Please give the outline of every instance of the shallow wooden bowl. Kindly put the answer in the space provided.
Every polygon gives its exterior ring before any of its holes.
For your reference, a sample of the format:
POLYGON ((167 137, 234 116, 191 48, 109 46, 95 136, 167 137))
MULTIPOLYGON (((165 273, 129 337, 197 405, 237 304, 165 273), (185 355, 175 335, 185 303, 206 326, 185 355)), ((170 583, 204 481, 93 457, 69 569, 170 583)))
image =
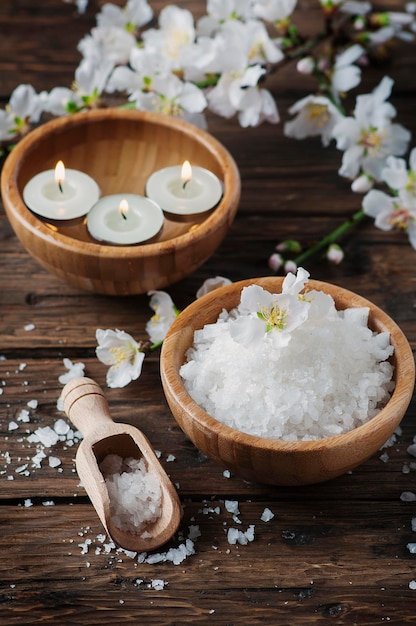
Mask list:
POLYGON ((336 286, 313 280, 308 281, 309 288, 325 291, 334 298, 337 309, 366 306, 370 308, 369 326, 377 332, 388 331, 391 336, 391 342, 395 350, 392 359, 395 369, 395 389, 389 402, 375 417, 365 424, 347 433, 329 438, 305 442, 288 442, 258 437, 240 432, 221 423, 208 414, 194 402, 186 390, 179 373, 180 368, 186 359, 185 354, 193 342, 194 331, 201 328, 207 323, 214 323, 222 309, 230 310, 238 304, 242 287, 255 283, 274 293, 280 292, 283 279, 275 276, 238 282, 218 289, 195 301, 180 314, 171 327, 162 347, 161 360, 161 374, 164 391, 172 413, 183 431, 200 450, 219 464, 251 481, 276 485, 301 485, 322 482, 347 472, 360 464, 376 453, 396 429, 404 415, 412 396, 415 380, 415 364, 409 343, 399 327, 380 309, 365 299, 354 293, 336 286))
POLYGON ((119 295, 144 293, 153 289, 158 289, 177 281, 193 271, 210 257, 223 239, 236 213, 240 196, 240 178, 235 162, 226 149, 210 135, 183 121, 153 113, 117 109, 113 108, 76 114, 51 121, 29 133, 11 152, 3 167, 1 185, 2 196, 8 218, 18 238, 30 254, 48 270, 78 287, 99 293, 119 295), (217 207, 206 213, 189 219, 166 215, 162 231, 151 240, 140 245, 126 246, 104 245, 92 239, 86 230, 84 219, 70 223, 49 223, 33 214, 23 202, 22 193, 27 182, 40 171, 54 168, 58 160, 63 160, 66 167, 83 171, 93 177, 99 185, 103 196, 114 193, 133 193, 144 195, 145 183, 152 172, 164 167, 181 164, 185 160, 212 171, 224 184, 224 194, 217 207))

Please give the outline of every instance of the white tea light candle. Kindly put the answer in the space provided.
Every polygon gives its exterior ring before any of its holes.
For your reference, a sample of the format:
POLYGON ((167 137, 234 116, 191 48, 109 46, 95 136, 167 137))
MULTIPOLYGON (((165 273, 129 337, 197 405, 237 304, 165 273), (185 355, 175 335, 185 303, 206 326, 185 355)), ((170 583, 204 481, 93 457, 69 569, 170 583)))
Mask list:
POLYGON ((164 217, 161 209, 156 203, 149 199, 135 194, 113 194, 101 198, 91 209, 87 217, 87 228, 91 236, 97 240, 116 245, 130 245, 143 242, 155 236, 163 226, 164 217))
POLYGON ((146 195, 157 203, 164 211, 180 215, 190 215, 205 212, 217 205, 223 195, 223 187, 221 181, 210 171, 201 167, 192 167, 186 160, 182 166, 173 166, 164 168, 153 173, 149 178, 146 185, 146 195))
POLYGON ((72 169, 66 169, 62 161, 58 161, 55 170, 46 170, 34 176, 25 186, 23 192, 24 202, 31 211, 44 218, 54 220, 68 220, 81 217, 87 213, 100 197, 100 190, 95 180, 83 172, 72 169))

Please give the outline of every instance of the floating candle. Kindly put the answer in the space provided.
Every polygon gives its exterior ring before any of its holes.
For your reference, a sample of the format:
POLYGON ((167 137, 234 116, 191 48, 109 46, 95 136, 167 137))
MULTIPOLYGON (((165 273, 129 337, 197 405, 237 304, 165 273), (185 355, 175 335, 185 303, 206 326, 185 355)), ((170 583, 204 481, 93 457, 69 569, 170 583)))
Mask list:
POLYGON ((65 169, 63 162, 59 161, 54 170, 46 170, 34 176, 25 186, 23 192, 23 199, 28 208, 39 216, 53 220, 68 220, 78 218, 86 214, 99 198, 100 190, 95 180, 83 172, 72 169, 65 169))
POLYGON ((153 173, 149 178, 146 185, 146 195, 153 200, 165 211, 180 215, 191 215, 208 211, 216 205, 222 197, 223 189, 221 181, 209 170, 199 167, 191 167, 189 161, 185 161, 182 166, 173 166, 164 168, 153 173))
POLYGON ((134 194, 113 194, 101 198, 91 209, 87 217, 87 228, 92 237, 98 240, 119 245, 130 245, 148 240, 158 233, 163 225, 164 218, 163 213, 159 206, 150 199, 134 194))

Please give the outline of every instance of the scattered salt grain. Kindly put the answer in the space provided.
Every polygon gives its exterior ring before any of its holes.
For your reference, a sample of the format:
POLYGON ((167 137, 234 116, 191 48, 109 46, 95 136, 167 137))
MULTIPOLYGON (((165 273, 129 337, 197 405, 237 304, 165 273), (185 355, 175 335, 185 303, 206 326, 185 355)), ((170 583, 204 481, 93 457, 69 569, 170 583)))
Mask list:
POLYGON ((408 549, 411 554, 416 554, 416 543, 408 543, 407 546, 408 549))
POLYGON ((416 580, 413 580, 409 582, 409 589, 414 590, 416 590, 416 580))
POLYGON ((26 409, 22 409, 17 417, 17 421, 21 422, 26 423, 30 422, 30 415, 28 410, 26 409))
POLYGON ((69 382, 69 381, 78 377, 84 377, 84 372, 85 364, 81 362, 74 363, 69 359, 64 357, 63 362, 65 367, 68 371, 64 374, 60 375, 58 379, 60 383, 64 385, 69 382))
POLYGON ((27 402, 27 406, 32 409, 36 409, 38 406, 38 401, 35 399, 33 399, 27 402))
POLYGON ((268 522, 272 519, 274 518, 274 514, 270 509, 266 507, 263 512, 261 516, 261 520, 264 522, 268 522))
POLYGON ((151 581, 151 587, 156 590, 163 590, 164 588, 167 584, 166 582, 160 579, 155 579, 151 581))
POLYGON ((400 500, 404 501, 405 502, 412 502, 416 501, 416 495, 414 492, 408 491, 404 491, 400 496, 400 500))
POLYGON ((224 500, 224 505, 227 511, 232 514, 237 515, 240 513, 239 509, 239 505, 238 501, 228 500, 224 500))
POLYGON ((38 438, 38 441, 44 446, 48 448, 54 445, 58 442, 59 438, 58 434, 49 425, 44 427, 40 427, 35 430, 34 433, 38 438))
POLYGON ((175 461, 176 458, 175 455, 171 454, 169 454, 166 459, 167 462, 171 462, 175 461))
POLYGON ((229 544, 233 545, 237 543, 241 545, 247 545, 248 542, 252 542, 254 539, 254 530, 255 526, 251 524, 245 532, 239 530, 235 528, 229 528, 227 532, 227 539, 229 544))
POLYGON ((413 519, 412 517, 411 524, 411 528, 413 532, 416 532, 416 517, 414 517, 413 519))
POLYGON ((158 477, 149 471, 143 458, 139 459, 129 458, 124 459, 117 455, 109 454, 100 465, 100 469, 105 479, 110 501, 110 511, 113 523, 122 530, 126 530, 135 533, 141 533, 147 525, 156 521, 161 516, 161 489, 158 477))
POLYGON ((251 340, 254 333, 248 333, 237 324, 257 317, 255 310, 247 312, 242 305, 228 313, 223 311, 216 322, 194 332, 194 345, 187 351, 187 360, 180 371, 185 387, 195 402, 216 419, 237 430, 262 437, 286 440, 314 440, 347 432, 372 419, 388 401, 394 385, 392 380, 393 368, 388 359, 394 351, 388 332, 375 333, 368 328, 368 307, 352 308, 337 312, 333 299, 321 292, 308 291, 306 301, 314 313, 308 313, 306 319, 290 331, 281 332, 275 328, 267 332, 263 329, 256 340, 251 340), (283 335, 290 335, 288 341, 280 340, 283 335), (250 340, 244 341, 240 337, 250 335, 250 340))
POLYGON ((27 508, 31 507, 32 505, 33 507, 33 503, 31 499, 25 499, 24 502, 24 506, 27 508))
POLYGON ((55 506, 55 502, 51 500, 49 501, 43 501, 42 504, 44 506, 55 506))
POLYGON ((229 470, 224 470, 223 475, 225 478, 229 479, 231 476, 231 474, 229 470))
POLYGON ((13 431, 19 428, 19 425, 14 421, 10 421, 8 426, 8 430, 11 431, 13 431))
POLYGON ((24 326, 24 330, 28 332, 29 332, 35 329, 35 325, 33 323, 29 323, 24 326))
POLYGON ((412 444, 407 448, 408 455, 409 453, 412 456, 416 457, 416 443, 412 444))
POLYGON ((50 467, 53 468, 59 467, 61 464, 61 460, 57 457, 53 456, 49 456, 48 462, 50 467))

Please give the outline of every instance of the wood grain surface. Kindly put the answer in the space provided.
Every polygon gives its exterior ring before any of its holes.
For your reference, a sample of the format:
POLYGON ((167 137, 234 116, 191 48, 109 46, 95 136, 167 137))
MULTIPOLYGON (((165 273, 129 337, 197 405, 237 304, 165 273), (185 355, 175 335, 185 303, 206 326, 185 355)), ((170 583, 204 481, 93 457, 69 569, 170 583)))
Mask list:
MULTIPOLYGON (((105 387, 106 367, 95 358, 96 328, 122 328, 138 339, 145 338, 144 326, 152 313, 147 295, 118 298, 86 293, 47 272, 23 249, 2 210, 0 217, 0 488, 0 625, 64 624, 82 626, 121 624, 167 626, 190 624, 306 626, 331 623, 342 625, 415 624, 416 591, 408 587, 416 578, 416 556, 408 547, 416 542, 416 501, 406 501, 401 494, 416 493, 416 458, 407 452, 416 434, 416 404, 414 396, 394 442, 349 473, 317 486, 273 487, 251 483, 224 471, 198 451, 179 429, 168 407, 161 387, 158 351, 146 357, 141 377, 122 390, 105 387), (33 467, 39 444, 30 440, 30 433, 67 418, 56 406, 63 387, 57 378, 66 373, 64 359, 85 364, 85 374, 98 382, 104 390, 114 421, 133 425, 146 435, 180 496, 183 512, 178 533, 159 551, 168 558, 191 537, 194 552, 177 565, 170 560, 154 563, 154 551, 139 559, 110 547, 101 523, 74 469, 79 441, 65 439, 46 449, 40 467, 33 467), (244 545, 227 542, 229 528, 245 532, 254 525, 254 540, 244 545), (269 522, 262 521, 265 508, 275 515, 269 522), (50 467, 49 457, 59 458, 62 465, 50 467)), ((242 193, 237 216, 222 244, 203 266, 167 290, 180 310, 193 301, 197 290, 205 279, 219 274, 235 281, 270 274, 266 262, 277 241, 294 237, 306 244, 317 240, 359 209, 360 200, 337 174, 342 154, 332 145, 325 149, 314 139, 299 142, 283 137, 282 126, 289 106, 309 91, 306 83, 289 64, 274 75, 269 88, 275 93, 282 124, 242 130, 235 120, 222 120, 209 115, 209 131, 231 152, 241 173, 242 193)), ((70 85, 80 57, 76 45, 95 23, 94 16, 104 2, 91 0, 87 14, 77 15, 73 5, 59 0, 2 0, 0 7, 0 99, 3 107, 18 83, 30 83, 38 90, 70 85)), ((336 267, 317 257, 306 265, 312 277, 350 289, 378 305, 398 324, 416 350, 416 256, 403 233, 378 231, 369 219, 344 237, 346 260, 336 267)), ((398 112, 398 120, 415 134, 415 44, 398 43, 390 61, 365 71, 360 91, 370 91, 386 73, 396 80, 391 100, 398 112)), ((319 9, 315 0, 301 0, 298 11, 300 28, 313 33, 319 21, 319 9)), ((198 0, 186 0, 179 4, 202 16, 206 4, 198 0)), ((403 9, 400 0, 379 0, 379 8, 403 9)), ((152 2, 156 12, 168 3, 152 2)))

